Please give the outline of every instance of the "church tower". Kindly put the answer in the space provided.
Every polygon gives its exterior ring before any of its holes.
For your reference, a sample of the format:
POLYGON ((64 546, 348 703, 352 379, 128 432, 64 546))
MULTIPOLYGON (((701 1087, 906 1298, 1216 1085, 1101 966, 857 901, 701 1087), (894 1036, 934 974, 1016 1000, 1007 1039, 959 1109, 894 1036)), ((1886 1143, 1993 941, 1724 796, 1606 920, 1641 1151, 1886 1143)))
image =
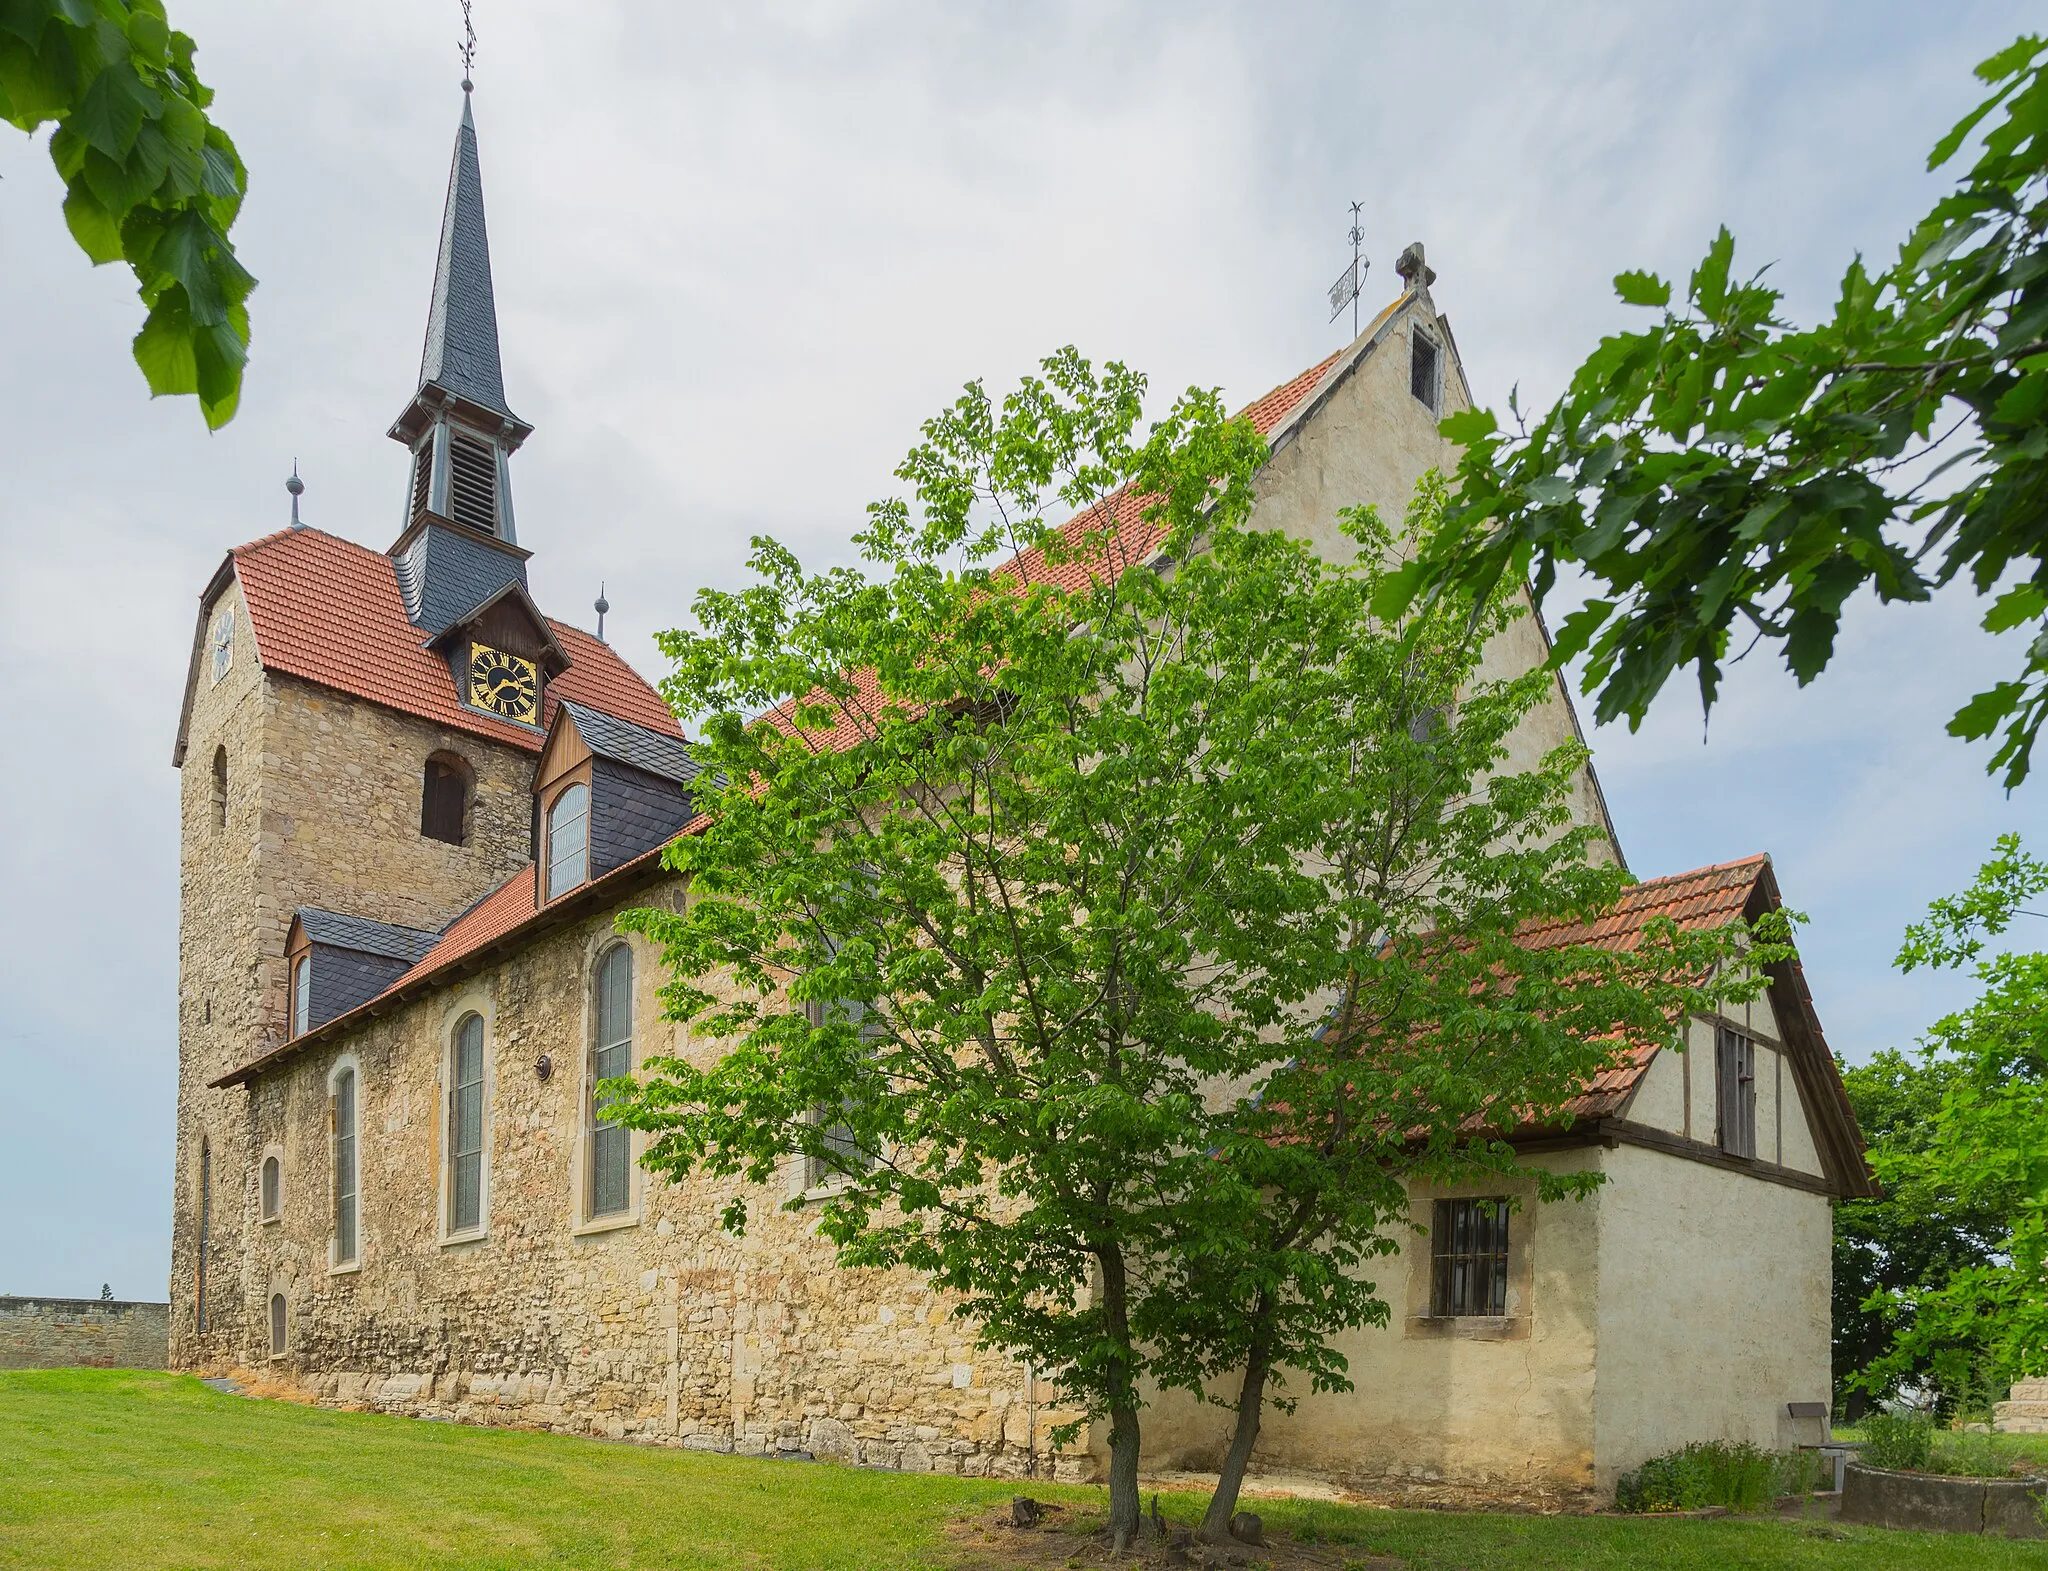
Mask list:
MULTIPOLYGON (((234 1081, 234 1072, 288 1050, 296 1035, 372 1000, 421 959, 450 921, 509 880, 531 876, 534 772, 552 715, 563 699, 675 736, 678 727, 657 694, 596 636, 546 617, 532 599, 514 522, 509 461, 533 429, 509 410, 500 355, 476 130, 465 83, 417 387, 389 433, 410 451, 398 539, 385 551, 317 526, 292 526, 229 551, 202 592, 173 761, 182 773, 178 1127, 170 1294, 174 1367, 230 1370, 264 1358, 263 1308, 279 1284, 253 1280, 247 1244, 280 1214, 273 1154, 255 1143, 256 1098, 283 1093, 234 1081)), ((290 1263, 293 1273, 345 1273, 347 1262, 308 1258, 290 1263)), ((294 1109, 293 1128, 324 1130, 332 1109, 294 1109)))

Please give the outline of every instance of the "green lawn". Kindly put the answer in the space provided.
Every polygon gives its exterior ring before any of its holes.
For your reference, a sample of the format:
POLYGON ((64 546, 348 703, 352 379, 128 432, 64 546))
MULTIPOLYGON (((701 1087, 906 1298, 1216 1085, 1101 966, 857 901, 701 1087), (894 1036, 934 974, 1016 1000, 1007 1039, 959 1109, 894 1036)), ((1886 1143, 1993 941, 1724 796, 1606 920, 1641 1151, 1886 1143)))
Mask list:
MULTIPOLYGON (((219 1395, 191 1379, 129 1372, 65 1371, 0 1374, 0 1567, 312 1571, 316 1568, 638 1567, 818 1571, 945 1567, 956 1563, 942 1524, 1014 1492, 1013 1484, 751 1460, 319 1410, 219 1395)), ((1848 1569, 2048 1566, 2048 1546, 1849 1530, 1841 1541, 1812 1537, 1802 1524, 1774 1521, 1629 1521, 1372 1511, 1304 1503, 1260 1502, 1269 1523, 1440 1571, 1642 1566, 1688 1568, 1841 1566, 1848 1569)), ((1035 1487, 1039 1496, 1099 1502, 1099 1490, 1035 1487)), ((1192 1518, 1200 1500, 1183 1496, 1173 1514, 1192 1518)))

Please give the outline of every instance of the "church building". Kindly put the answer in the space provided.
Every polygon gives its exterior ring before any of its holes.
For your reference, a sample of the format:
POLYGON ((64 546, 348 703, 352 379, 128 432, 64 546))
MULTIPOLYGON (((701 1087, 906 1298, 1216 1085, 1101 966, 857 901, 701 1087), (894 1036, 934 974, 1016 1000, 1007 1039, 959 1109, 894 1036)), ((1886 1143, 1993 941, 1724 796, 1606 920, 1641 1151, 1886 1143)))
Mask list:
MULTIPOLYGON (((688 897, 659 854, 691 821, 696 760, 663 699, 601 636, 547 616, 531 595, 513 504, 513 459, 534 429, 510 410, 501 367, 476 133, 466 96, 448 187, 418 386, 388 433, 410 454, 386 550, 294 524, 229 552, 202 592, 174 759, 182 774, 179 1060, 171 1334, 175 1368, 232 1373, 324 1403, 726 1451, 797 1453, 902 1469, 1094 1477, 1102 1436, 1051 1453, 1048 1392, 1030 1370, 982 1351, 944 1297, 910 1272, 842 1272, 808 1216, 759 1207, 743 1240, 717 1221, 736 1180, 659 1181, 636 1165, 638 1135, 605 1123, 592 1087, 661 1054, 704 1060, 720 1050, 660 1016, 658 955, 614 926, 621 910, 688 897)), ((1790 1443, 1788 1406, 1829 1400, 1831 1202, 1873 1192, 1854 1121, 1797 963, 1785 964, 1757 1004, 1689 1027, 1689 1052, 1651 1048, 1588 1088, 1570 1127, 1530 1132, 1530 1161, 1608 1175, 1592 1199, 1547 1204, 1510 1186, 1415 1192, 1414 1235, 1378 1272, 1392 1320, 1342 1340, 1358 1389, 1268 1416, 1256 1464, 1362 1483, 1419 1480, 1585 1501, 1610 1493, 1618 1472, 1695 1438, 1790 1443)), ((1456 461, 1437 424, 1470 396, 1419 245, 1402 257, 1402 292, 1350 345, 1279 385, 1245 411, 1269 443, 1255 520, 1339 550, 1339 509, 1366 502, 1399 517, 1419 476, 1456 461)), ((1770 861, 1754 857, 1637 885, 1601 937, 1627 945, 1652 914, 1714 924, 1778 905, 1770 861)), ((1148 1466, 1212 1468, 1227 1442, 1227 1414, 1168 1397, 1146 1411, 1148 1466)), ((1578 729, 1562 685, 1513 740, 1524 767, 1578 729)), ((1488 654, 1501 669, 1530 669, 1548 655, 1540 619, 1525 617, 1488 654)), ((1590 768, 1573 809, 1621 850, 1590 768)), ((526 538, 540 548, 569 521, 529 517, 526 538)), ((821 1181, 793 1163, 790 1195, 821 1181)))

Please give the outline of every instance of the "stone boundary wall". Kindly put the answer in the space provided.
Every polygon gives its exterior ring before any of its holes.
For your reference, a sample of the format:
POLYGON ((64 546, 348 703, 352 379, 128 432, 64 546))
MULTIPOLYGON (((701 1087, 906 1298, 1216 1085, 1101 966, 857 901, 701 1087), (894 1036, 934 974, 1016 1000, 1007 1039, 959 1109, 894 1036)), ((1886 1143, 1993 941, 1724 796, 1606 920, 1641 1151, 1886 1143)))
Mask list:
POLYGON ((0 1296, 0 1370, 73 1367, 164 1369, 169 1365, 169 1304, 157 1302, 0 1296))

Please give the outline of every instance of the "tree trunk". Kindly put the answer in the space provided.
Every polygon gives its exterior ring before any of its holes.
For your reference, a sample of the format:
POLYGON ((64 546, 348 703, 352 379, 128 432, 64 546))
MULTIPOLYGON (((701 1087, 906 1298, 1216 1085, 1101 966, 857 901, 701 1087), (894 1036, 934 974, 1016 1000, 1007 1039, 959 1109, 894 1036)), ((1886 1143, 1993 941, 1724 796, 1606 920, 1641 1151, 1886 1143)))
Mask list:
POLYGON ((1131 1378, 1126 1275, 1120 1250, 1111 1247, 1097 1253, 1102 1276, 1102 1304, 1107 1338, 1126 1353, 1111 1360, 1108 1371, 1110 1390, 1109 1409, 1111 1421, 1108 1525, 1114 1553, 1121 1555, 1133 1546, 1143 1521, 1138 1483, 1140 1424, 1131 1378))
POLYGON ((1241 1487, 1260 1429, 1264 1388, 1270 1368, 1270 1341, 1263 1333, 1254 1336, 1245 1366, 1232 1443, 1220 1470, 1219 1482, 1206 1511, 1199 1535, 1205 1542, 1219 1544, 1229 1541, 1229 1524, 1236 1510, 1241 1487))

